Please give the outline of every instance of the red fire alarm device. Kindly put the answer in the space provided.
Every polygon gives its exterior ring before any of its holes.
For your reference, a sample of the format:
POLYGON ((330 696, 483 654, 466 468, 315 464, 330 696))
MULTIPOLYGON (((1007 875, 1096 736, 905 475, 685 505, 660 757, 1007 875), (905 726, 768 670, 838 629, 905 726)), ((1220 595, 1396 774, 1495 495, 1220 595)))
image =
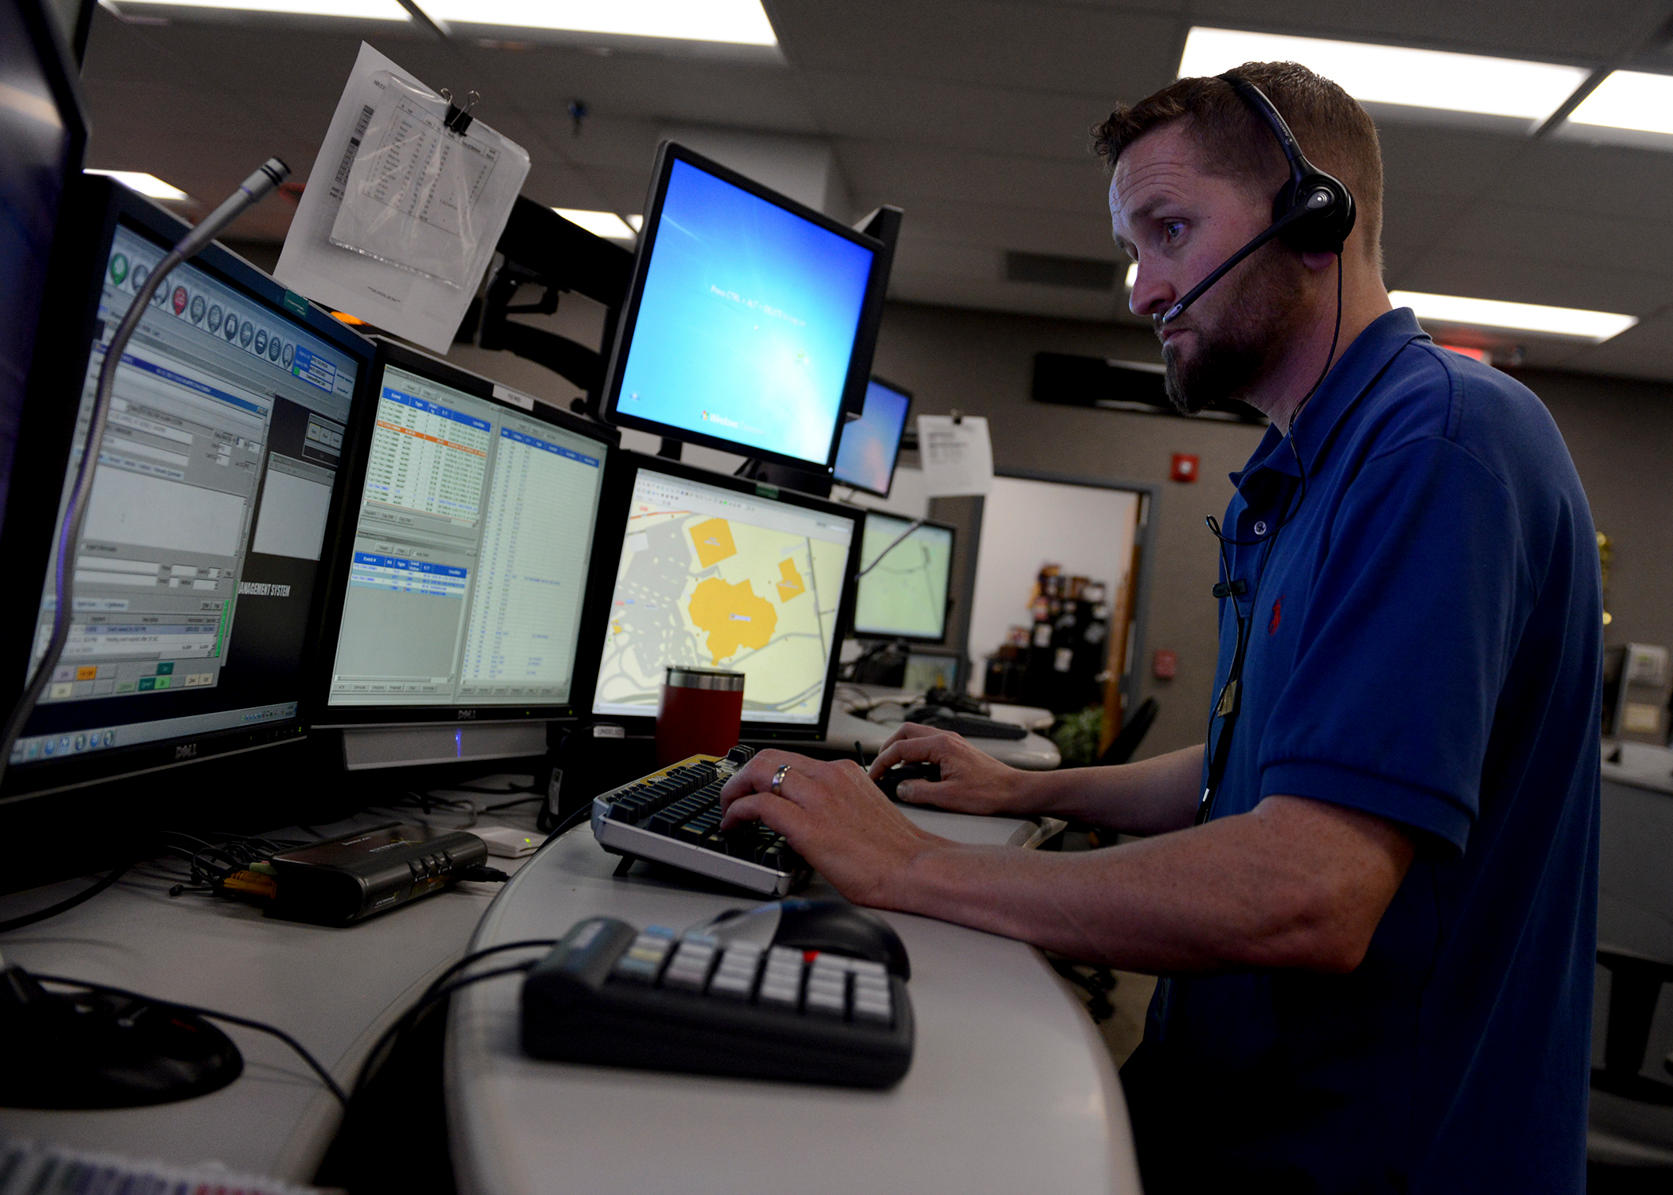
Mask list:
POLYGON ((1176 676, 1177 664, 1177 654, 1173 650, 1165 649, 1158 649, 1153 655, 1153 676, 1158 679, 1172 679, 1176 676))
POLYGON ((1172 457, 1170 475, 1171 481, 1186 483, 1192 483, 1197 480, 1199 459, 1197 455, 1176 453, 1172 457))

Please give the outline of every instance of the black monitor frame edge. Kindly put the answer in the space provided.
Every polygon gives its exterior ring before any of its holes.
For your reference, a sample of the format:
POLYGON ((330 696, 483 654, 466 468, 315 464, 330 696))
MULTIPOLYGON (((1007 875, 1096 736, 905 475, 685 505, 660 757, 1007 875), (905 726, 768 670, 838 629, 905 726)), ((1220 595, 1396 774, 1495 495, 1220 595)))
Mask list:
POLYGON ((658 147, 644 210, 644 222, 635 253, 631 278, 617 321, 600 404, 602 416, 616 426, 649 432, 667 440, 699 445, 758 461, 831 474, 846 413, 862 406, 881 322, 888 279, 888 245, 743 175, 679 143, 665 139, 658 147), (757 197, 761 197, 826 230, 873 250, 872 266, 854 337, 854 349, 836 412, 825 461, 817 462, 642 418, 621 411, 618 405, 627 350, 632 341, 674 160, 682 160, 757 197))
POLYGON ((610 589, 596 565, 598 545, 605 540, 613 473, 619 470, 620 432, 611 426, 551 404, 539 403, 534 416, 573 433, 600 439, 607 447, 592 541, 594 557, 583 598, 570 700, 562 704, 403 705, 331 706, 330 689, 359 508, 368 462, 368 438, 386 365, 435 379, 495 405, 528 414, 521 406, 495 394, 496 382, 384 336, 372 337, 377 353, 362 400, 365 406, 353 418, 345 451, 345 481, 337 508, 332 512, 325 550, 329 560, 315 654, 315 667, 306 708, 309 724, 314 730, 343 730, 573 722, 584 720, 591 701, 597 660, 586 646, 601 637, 610 589))

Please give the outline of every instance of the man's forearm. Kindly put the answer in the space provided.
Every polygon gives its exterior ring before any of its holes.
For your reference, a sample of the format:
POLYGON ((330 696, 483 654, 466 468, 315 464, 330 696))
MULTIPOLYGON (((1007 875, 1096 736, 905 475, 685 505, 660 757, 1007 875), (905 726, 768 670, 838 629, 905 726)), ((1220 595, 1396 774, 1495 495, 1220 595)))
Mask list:
POLYGON ((1022 806, 1014 812, 1072 818, 1128 833, 1149 835, 1187 827, 1194 817, 1201 774, 1202 745, 1198 745, 1135 763, 1101 768, 1079 768, 1024 774, 1018 787, 1022 806))

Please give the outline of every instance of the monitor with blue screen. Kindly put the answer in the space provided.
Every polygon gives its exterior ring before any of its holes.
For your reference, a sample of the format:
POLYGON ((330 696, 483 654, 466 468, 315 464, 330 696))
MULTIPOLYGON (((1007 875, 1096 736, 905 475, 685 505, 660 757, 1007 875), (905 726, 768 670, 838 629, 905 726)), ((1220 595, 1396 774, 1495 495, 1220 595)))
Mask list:
POLYGON ((660 148, 630 288, 619 325, 604 396, 604 409, 611 422, 761 460, 828 470, 835 456, 836 436, 845 408, 858 409, 866 384, 884 289, 881 243, 670 141, 660 148))
POLYGON ((911 393, 874 376, 868 386, 863 410, 859 419, 848 421, 842 430, 832 479, 837 482, 884 497, 889 493, 911 402, 911 393))

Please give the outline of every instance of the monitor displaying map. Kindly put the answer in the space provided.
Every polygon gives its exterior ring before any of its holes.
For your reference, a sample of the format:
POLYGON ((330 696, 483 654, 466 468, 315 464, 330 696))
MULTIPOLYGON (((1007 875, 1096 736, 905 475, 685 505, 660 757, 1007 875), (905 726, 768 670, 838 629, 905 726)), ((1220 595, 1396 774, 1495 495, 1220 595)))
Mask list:
POLYGON ((854 634, 865 637, 940 642, 946 637, 949 585, 953 555, 954 529, 950 526, 925 522, 914 526, 913 521, 871 510, 866 515, 861 554, 862 567, 854 617, 854 634))
POLYGON ((592 706, 595 716, 654 719, 666 667, 674 665, 744 672, 743 737, 822 737, 835 678, 839 627, 847 616, 848 578, 853 574, 859 512, 835 504, 657 459, 637 458, 592 706))

